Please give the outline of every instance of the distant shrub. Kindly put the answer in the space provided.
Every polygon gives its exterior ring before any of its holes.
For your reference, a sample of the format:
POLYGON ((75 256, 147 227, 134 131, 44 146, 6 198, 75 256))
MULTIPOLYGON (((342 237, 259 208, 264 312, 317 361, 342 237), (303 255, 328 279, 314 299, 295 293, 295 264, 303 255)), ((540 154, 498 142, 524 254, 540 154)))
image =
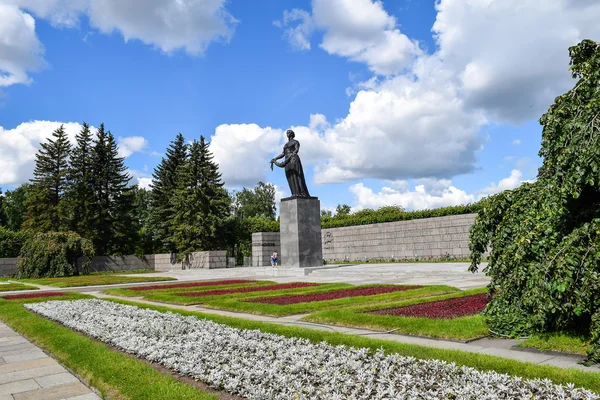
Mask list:
POLYGON ((376 210, 370 209, 365 209, 352 214, 321 217, 321 226, 323 229, 328 228, 332 228, 382 223, 446 216, 476 213, 480 210, 480 203, 474 203, 474 204, 446 207, 428 210, 423 210, 407 212, 400 207, 396 206, 389 206, 380 208, 376 210))
POLYGON ((23 231, 19 231, 15 232, 0 226, 0 258, 13 258, 18 256, 23 245, 29 236, 29 234, 23 231))
POLYGON ((83 273, 89 273, 89 266, 94 253, 94 248, 91 241, 80 236, 76 233, 72 232, 49 232, 45 233, 39 233, 29 238, 22 247, 16 275, 20 278, 28 278, 59 277, 77 275, 83 273), (80 271, 77 266, 77 258, 84 256, 89 259, 83 263, 80 271))

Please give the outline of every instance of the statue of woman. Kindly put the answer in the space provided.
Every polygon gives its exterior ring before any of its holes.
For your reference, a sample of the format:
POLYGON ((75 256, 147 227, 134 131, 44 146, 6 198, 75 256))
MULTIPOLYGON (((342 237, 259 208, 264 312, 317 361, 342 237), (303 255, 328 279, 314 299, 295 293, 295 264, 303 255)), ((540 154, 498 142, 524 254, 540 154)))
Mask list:
POLYGON ((298 154, 300 143, 295 139, 295 133, 291 130, 287 130, 288 142, 284 145, 283 152, 279 155, 271 160, 271 168, 273 171, 273 165, 284 168, 287 180, 293 197, 310 197, 307 187, 300 158, 298 154), (285 157, 284 162, 277 162, 276 160, 280 159, 285 157))

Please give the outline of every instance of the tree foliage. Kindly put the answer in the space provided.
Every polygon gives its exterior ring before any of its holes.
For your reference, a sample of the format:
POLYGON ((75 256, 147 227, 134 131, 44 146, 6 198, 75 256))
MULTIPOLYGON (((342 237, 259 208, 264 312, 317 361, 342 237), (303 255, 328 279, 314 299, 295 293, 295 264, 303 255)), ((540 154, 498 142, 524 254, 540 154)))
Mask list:
POLYGON ((544 158, 536 182, 524 184, 517 189, 503 192, 484 200, 471 232, 472 271, 476 271, 484 251, 491 246, 489 263, 484 271, 492 278, 488 289, 493 296, 484 313, 492 330, 502 334, 518 335, 536 332, 582 329, 591 332, 593 346, 588 355, 588 361, 600 361, 600 123, 600 44, 587 40, 569 49, 572 75, 577 81, 573 89, 555 99, 554 103, 540 119, 543 129, 540 156, 544 158))
POLYGON ((27 230, 39 232, 58 231, 67 227, 67 214, 64 209, 64 199, 68 183, 68 164, 71 148, 68 138, 62 124, 45 143, 41 143, 41 150, 37 153, 31 190, 28 199, 28 211, 25 223, 27 230))
POLYGON ((22 231, 16 232, 1 226, 0 227, 0 258, 13 258, 18 256, 23 245, 29 236, 26 232, 22 231))
POLYGON ((54 277, 71 276, 77 274, 88 272, 91 257, 95 254, 92 242, 84 238, 73 232, 46 232, 36 234, 29 238, 22 247, 16 274, 18 278, 33 278, 54 277), (81 270, 78 269, 77 260, 80 257, 86 257, 87 261, 83 261, 81 270))
POLYGON ((184 165, 179 168, 178 186, 172 199, 173 215, 171 221, 173 234, 171 240, 176 246, 179 258, 183 259, 193 251, 217 250, 225 241, 224 232, 225 222, 230 213, 231 200, 221 180, 221 175, 218 170, 218 165, 213 161, 213 157, 203 136, 201 136, 200 141, 194 141, 191 145, 189 151, 189 158, 184 165))
POLYGON ((7 191, 4 195, 3 208, 3 212, 5 219, 5 225, 9 230, 16 231, 21 230, 26 212, 27 212, 27 199, 31 184, 25 183, 12 190, 7 191))
POLYGON ((166 155, 155 169, 152 176, 152 181, 150 224, 148 233, 156 243, 157 251, 161 251, 176 252, 176 246, 171 240, 173 236, 172 224, 171 221, 174 215, 172 199, 177 188, 180 169, 186 162, 188 155, 188 147, 185 142, 184 136, 180 132, 166 151, 166 155))
POLYGON ((260 218, 274 221, 276 216, 275 193, 275 189, 274 184, 259 182, 254 189, 248 189, 244 187, 241 191, 233 193, 233 203, 234 215, 241 218, 260 218))

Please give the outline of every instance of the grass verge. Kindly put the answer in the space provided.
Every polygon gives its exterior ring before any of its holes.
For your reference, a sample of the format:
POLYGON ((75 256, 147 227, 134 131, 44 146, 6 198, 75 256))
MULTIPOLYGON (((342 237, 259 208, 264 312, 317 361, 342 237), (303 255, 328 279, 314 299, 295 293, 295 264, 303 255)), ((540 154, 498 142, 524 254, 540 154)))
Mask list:
POLYGON ((38 290, 38 288, 37 287, 20 283, 13 282, 1 281, 0 284, 0 292, 14 291, 27 290, 38 290))
POLYGON ((431 337, 441 339, 468 340, 488 334, 488 329, 482 317, 478 315, 449 319, 436 319, 385 315, 369 314, 368 311, 380 309, 405 306, 414 304, 467 296, 479 293, 485 293, 487 289, 480 288, 447 295, 425 298, 414 298, 398 302, 382 304, 375 304, 316 312, 302 319, 306 321, 358 328, 387 331, 393 329, 397 333, 431 337))
MULTIPOLYGON (((157 294, 168 295, 176 295, 181 293, 194 292, 199 292, 212 290, 227 289, 242 288, 256 286, 265 286, 278 284, 277 282, 271 281, 257 281, 253 282, 230 284, 203 286, 196 286, 181 288, 171 288, 143 290, 133 290, 125 288, 119 288, 105 289, 102 293, 119 296, 128 297, 142 297, 146 298, 157 294)), ((196 282, 190 281, 185 281, 176 283, 191 284, 196 282)), ((198 281, 195 283, 201 283, 207 281, 198 281)))
POLYGON ((164 281, 172 281, 177 279, 169 277, 135 277, 112 275, 85 275, 83 276, 77 276, 53 278, 23 279, 20 281, 22 282, 57 287, 59 288, 87 286, 120 284, 129 283, 151 282, 164 281))
POLYGON ((557 384, 565 384, 572 383, 578 387, 586 388, 600 394, 600 372, 589 372, 576 369, 565 369, 552 366, 541 365, 493 356, 456 350, 441 349, 377 339, 372 339, 358 336, 297 327, 279 325, 253 321, 230 317, 173 309, 167 307, 142 304, 127 300, 110 299, 110 301, 137 306, 141 308, 151 309, 163 312, 171 312, 183 315, 199 317, 241 329, 258 329, 264 332, 282 335, 288 337, 298 337, 305 338, 314 343, 325 341, 333 345, 343 345, 361 348, 368 348, 374 351, 381 348, 387 353, 393 353, 423 359, 437 359, 475 368, 481 371, 494 371, 528 379, 548 379, 557 384))
MULTIPOLYGON (((419 298, 439 295, 446 293, 452 293, 458 291, 456 288, 443 285, 435 285, 378 295, 349 297, 332 300, 309 302, 285 305, 246 302, 245 300, 262 297, 274 297, 284 294, 286 295, 295 293, 263 294, 256 294, 237 299, 218 299, 205 302, 203 306, 213 308, 264 315, 279 316, 298 314, 312 313, 321 310, 334 309, 359 305, 369 305, 412 298, 419 298)), ((362 285, 353 287, 363 287, 376 286, 378 285, 362 285)), ((309 293, 319 293, 315 289, 309 293)), ((331 290, 331 288, 326 290, 319 290, 322 292, 331 290)))
POLYGON ((532 348, 544 351, 553 351, 581 355, 586 355, 591 346, 590 343, 590 338, 583 335, 579 335, 559 332, 560 333, 550 333, 534 334, 528 339, 516 346, 519 347, 532 348))
MULTIPOLYGON (((93 387, 99 390, 104 398, 137 400, 156 399, 174 399, 217 400, 216 396, 202 391, 159 372, 144 363, 110 348, 87 337, 26 310, 22 304, 41 300, 0 300, 0 318, 15 330, 48 352, 61 363, 88 382, 93 387)), ((78 294, 69 294, 69 297, 55 298, 62 300, 92 297, 78 294)))

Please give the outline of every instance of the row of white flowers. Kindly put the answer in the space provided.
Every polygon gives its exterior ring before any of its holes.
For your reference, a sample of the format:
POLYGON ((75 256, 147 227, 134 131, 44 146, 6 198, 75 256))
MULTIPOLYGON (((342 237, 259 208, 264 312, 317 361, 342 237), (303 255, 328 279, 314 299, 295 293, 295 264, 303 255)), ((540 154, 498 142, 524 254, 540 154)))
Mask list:
POLYGON ((305 339, 286 337, 254 330, 243 330, 201 319, 156 311, 100 300, 78 300, 74 301, 51 301, 24 305, 28 309, 131 353, 203 381, 214 387, 251 399, 519 399, 600 399, 596 394, 586 390, 552 384, 549 380, 526 380, 492 372, 484 372, 436 360, 423 360, 359 348, 332 345, 325 343, 314 344, 305 339))

